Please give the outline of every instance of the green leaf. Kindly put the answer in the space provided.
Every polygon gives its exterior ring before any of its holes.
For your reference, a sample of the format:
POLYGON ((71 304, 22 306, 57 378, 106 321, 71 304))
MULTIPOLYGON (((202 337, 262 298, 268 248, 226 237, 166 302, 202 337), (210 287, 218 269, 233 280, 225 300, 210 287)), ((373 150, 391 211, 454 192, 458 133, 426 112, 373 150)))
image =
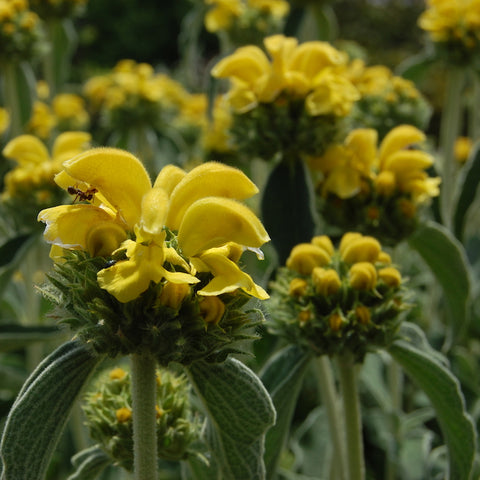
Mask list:
POLYGON ((397 74, 417 84, 421 82, 426 76, 431 68, 437 61, 432 51, 426 50, 418 54, 405 59, 398 67, 395 72, 397 74))
POLYGON ((458 239, 462 240, 464 231, 466 216, 469 209, 476 196, 477 191, 480 180, 480 143, 477 143, 471 154, 467 163, 463 166, 459 178, 459 197, 457 201, 454 216, 454 228, 455 234, 458 239))
POLYGON ((400 364, 405 371, 427 396, 435 410, 437 419, 442 431, 449 453, 449 480, 468 480, 473 464, 475 452, 475 432, 473 423, 465 408, 464 398, 461 391, 459 382, 449 369, 443 356, 430 347, 423 333, 418 326, 406 322, 400 330, 398 337, 392 344, 388 350, 396 362, 400 364))
POLYGON ((78 453, 72 458, 72 462, 75 468, 75 472, 66 479, 68 480, 94 480, 107 467, 112 463, 111 459, 102 449, 99 445, 94 445, 78 453))
POLYGON ((103 357, 93 355, 92 351, 84 344, 77 341, 69 341, 61 346, 42 362, 26 381, 13 405, 6 422, 0 445, 0 456, 3 468, 1 480, 42 480, 44 476, 57 442, 67 420, 72 407, 82 388, 103 357))
POLYGON ((310 241, 313 236, 315 224, 312 206, 313 198, 312 189, 305 166, 300 160, 292 162, 280 162, 271 172, 264 190, 261 205, 262 216, 264 225, 270 236, 278 255, 279 264, 284 264, 292 248, 299 243, 310 241))
POLYGON ((236 359, 230 358, 220 364, 209 364, 205 362, 195 362, 186 370, 205 409, 208 420, 206 439, 212 455, 221 471, 221 480, 260 480, 265 478, 265 470, 263 459, 265 431, 275 422, 275 411, 267 391, 255 373, 236 359))
POLYGON ((63 335, 62 331, 56 326, 24 326, 16 324, 0 324, 0 352, 5 352, 22 348, 30 344, 38 342, 42 342, 58 338, 63 335))
POLYGON ((468 261, 462 244, 458 241, 448 229, 434 222, 429 222, 419 228, 409 239, 409 245, 418 252, 430 268, 443 290, 446 303, 450 316, 452 336, 454 340, 467 325, 470 299, 471 283, 468 261))
POLYGON ((279 459, 287 439, 294 410, 299 392, 303 382, 304 376, 311 359, 310 355, 296 346, 289 346, 274 355, 266 365, 259 376, 270 394, 277 413, 277 423, 267 432, 265 444, 265 464, 267 473, 266 478, 270 479, 274 477, 279 459))

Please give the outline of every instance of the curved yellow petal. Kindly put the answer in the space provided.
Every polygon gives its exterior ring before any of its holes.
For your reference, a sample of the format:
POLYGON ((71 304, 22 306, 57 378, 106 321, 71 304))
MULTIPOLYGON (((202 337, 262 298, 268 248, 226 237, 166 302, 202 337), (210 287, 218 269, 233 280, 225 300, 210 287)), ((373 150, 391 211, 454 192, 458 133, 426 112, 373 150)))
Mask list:
MULTIPOLYGON (((163 229, 165 222, 169 204, 169 200, 167 192, 161 188, 153 188, 143 196, 141 207, 141 217, 138 226, 142 234, 146 233, 150 236, 150 240, 160 235, 161 240, 156 243, 161 243, 165 235, 163 229)), ((148 238, 137 239, 140 243, 148 238)))
POLYGON ((53 160, 60 162, 67 160, 75 156, 84 150, 88 145, 91 140, 91 135, 86 132, 76 131, 74 132, 65 132, 60 134, 56 139, 53 146, 52 155, 53 160))
POLYGON ((87 250, 88 241, 88 237, 92 229, 104 223, 116 223, 114 219, 104 210, 91 205, 80 204, 74 205, 65 205, 49 208, 41 211, 38 216, 39 221, 46 223, 44 235, 47 242, 69 249, 80 249, 87 250))
POLYGON ((224 255, 213 252, 207 252, 199 257, 208 268, 208 270, 215 276, 205 287, 197 292, 200 295, 209 296, 218 295, 234 291, 240 288, 250 295, 260 299, 266 299, 270 297, 263 288, 255 284, 250 276, 241 270, 238 265, 224 255))
POLYGON ((345 143, 348 149, 353 150, 358 158, 367 166, 373 165, 375 161, 377 153, 377 148, 378 132, 373 129, 365 128, 363 129, 357 129, 352 131, 346 138, 345 143))
POLYGON ((130 228, 140 219, 142 197, 151 189, 150 179, 144 165, 133 155, 125 151, 114 148, 94 148, 80 154, 72 159, 65 162, 64 167, 66 171, 71 177, 84 182, 97 189, 115 209, 130 228))
POLYGON ((247 88, 241 87, 235 87, 230 90, 227 96, 228 102, 232 109, 236 112, 241 114, 249 111, 255 108, 258 104, 259 100, 256 95, 253 91, 247 88))
POLYGON ((214 197, 197 200, 186 212, 178 233, 178 243, 185 256, 190 257, 210 248, 217 247, 229 242, 234 242, 244 246, 257 248, 269 241, 269 237, 261 222, 252 211, 242 204, 230 199, 214 197))
POLYGON ((343 199, 351 198, 360 191, 361 183, 361 177, 357 171, 352 169, 347 166, 340 166, 331 171, 323 184, 323 192, 331 192, 343 199))
POLYGON ((251 45, 239 48, 232 54, 219 61, 213 68, 211 72, 212 76, 219 78, 226 78, 230 77, 242 81, 251 86, 263 75, 271 72, 271 65, 266 55, 259 47, 251 45))
POLYGON ((169 196, 177 184, 184 178, 187 173, 182 169, 176 166, 172 165, 167 165, 160 171, 154 183, 153 188, 161 188, 166 191, 169 196))
POLYGON ((178 230, 187 209, 196 201, 205 197, 218 197, 231 198, 241 200, 251 197, 257 193, 258 189, 255 185, 241 170, 216 162, 207 162, 191 170, 176 186, 171 195, 169 212, 167 218, 166 225, 173 230, 178 230))
POLYGON ((19 165, 23 166, 37 164, 50 160, 50 156, 46 147, 40 139, 32 135, 21 135, 14 138, 3 148, 3 155, 8 158, 14 159, 19 165))
POLYGON ((388 156, 397 151, 405 148, 410 145, 419 143, 424 141, 426 137, 424 133, 416 127, 409 125, 401 125, 389 131, 381 143, 379 150, 380 164, 380 168, 383 168, 383 164, 388 156))
POLYGON ((386 157, 383 164, 382 170, 391 171, 395 173, 409 172, 413 170, 424 170, 430 167, 435 162, 432 156, 420 150, 399 150, 386 157))

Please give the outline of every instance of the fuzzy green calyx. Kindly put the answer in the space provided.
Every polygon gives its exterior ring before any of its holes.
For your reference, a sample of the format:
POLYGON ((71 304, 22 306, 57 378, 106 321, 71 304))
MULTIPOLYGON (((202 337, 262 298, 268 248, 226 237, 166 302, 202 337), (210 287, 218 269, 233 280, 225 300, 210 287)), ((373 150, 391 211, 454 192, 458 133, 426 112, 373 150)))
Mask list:
POLYGON ((219 295, 218 300, 225 307, 222 315, 210 321, 211 312, 202 303, 206 298, 196 293, 211 280, 211 273, 198 274, 201 282, 176 295, 169 291, 168 283, 151 283, 148 289, 133 301, 122 303, 98 285, 97 272, 121 259, 116 257, 90 257, 85 251, 66 251, 64 263, 55 263, 53 271, 48 277, 48 282, 40 288, 41 292, 57 305, 52 315, 75 331, 78 338, 89 344, 98 352, 112 357, 137 353, 147 353, 153 355, 160 365, 167 366, 171 361, 187 365, 196 360, 202 359, 211 362, 223 361, 231 352, 240 353, 239 342, 258 338, 251 330, 264 319, 256 309, 245 310, 244 307, 251 297, 239 289, 233 292, 219 295))
MULTIPOLYGON (((130 374, 124 369, 118 367, 108 372, 104 372, 96 382, 96 390, 87 394, 82 407, 87 419, 86 424, 93 439, 98 442, 113 460, 128 471, 133 470, 133 438, 131 383, 130 374)), ((200 437, 200 422, 192 413, 189 400, 190 389, 186 377, 182 375, 178 375, 166 369, 159 369, 157 373, 157 387, 156 424, 158 455, 160 459, 172 461, 182 460, 195 453, 191 444, 200 437)))

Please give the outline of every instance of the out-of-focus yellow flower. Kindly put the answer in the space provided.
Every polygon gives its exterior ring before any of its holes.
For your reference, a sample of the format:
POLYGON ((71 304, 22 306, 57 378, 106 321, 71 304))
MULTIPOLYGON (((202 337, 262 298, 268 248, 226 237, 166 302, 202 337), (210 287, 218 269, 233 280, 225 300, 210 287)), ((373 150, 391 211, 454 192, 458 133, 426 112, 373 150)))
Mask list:
POLYGON ((352 265, 349 271, 349 282, 351 287, 356 290, 372 290, 375 288, 377 280, 377 272, 374 265, 369 262, 359 262, 352 265))
POLYGON ((212 70, 212 76, 220 78, 231 78, 232 87, 228 97, 233 109, 240 113, 250 111, 260 103, 269 103, 275 101, 282 92, 294 98, 304 98, 306 109, 311 116, 332 114, 338 116, 346 116, 359 96, 354 86, 343 76, 337 74, 333 68, 345 63, 346 57, 326 42, 306 42, 298 46, 297 39, 281 35, 266 37, 264 44, 272 60, 258 47, 251 45, 239 48, 231 55, 221 60, 212 70))
POLYGON ((462 164, 466 162, 470 155, 473 146, 473 142, 471 138, 462 136, 457 138, 455 142, 454 148, 454 152, 455 158, 458 162, 462 164))
POLYGON ((371 171, 376 161, 376 154, 377 134, 375 130, 369 129, 358 129, 351 132, 347 137, 343 145, 334 145, 328 149, 322 157, 312 159, 311 164, 312 168, 323 173, 325 179, 322 185, 322 191, 324 194, 333 193, 342 198, 349 198, 360 192, 362 186, 362 182, 371 177, 372 173, 371 171))
POLYGON ((44 140, 48 139, 56 125, 57 121, 49 105, 41 101, 35 101, 33 107, 31 117, 26 127, 27 132, 44 140))
POLYGON ((123 253, 127 258, 97 272, 98 284, 122 302, 127 302, 136 298, 148 288, 151 281, 158 283, 164 280, 179 284, 193 284, 200 281, 195 275, 198 270, 210 272, 214 278, 198 294, 206 296, 214 296, 241 288, 248 293, 259 298, 268 298, 266 292, 254 283, 250 276, 240 270, 236 262, 240 256, 234 253, 243 248, 257 249, 270 239, 257 217, 239 201, 251 197, 259 190, 240 170, 213 162, 205 163, 187 173, 177 167, 167 166, 158 175, 153 186, 144 167, 134 155, 121 150, 110 148, 100 148, 91 150, 64 163, 64 169, 56 178, 57 184, 73 193, 80 191, 88 204, 64 205, 41 211, 38 219, 46 223, 45 237, 48 242, 64 248, 88 251, 92 257, 123 253), (171 238, 166 235, 175 231, 178 250, 170 246, 171 238))
POLYGON ((327 296, 332 295, 338 292, 341 286, 341 280, 336 270, 332 269, 325 269, 321 267, 315 267, 312 272, 312 281, 316 291, 318 295, 327 296))
POLYGON ((295 246, 292 250, 286 262, 287 267, 303 275, 310 275, 315 267, 319 267, 327 265, 331 259, 331 254, 321 246, 308 243, 303 243, 295 246))
POLYGON ((433 165, 434 161, 433 157, 422 150, 411 148, 415 145, 425 140, 425 134, 418 129, 408 125, 403 125, 393 129, 386 135, 379 148, 379 176, 384 172, 388 172, 394 176, 396 189, 400 192, 410 194, 414 203, 421 203, 431 198, 439 195, 439 186, 441 179, 438 177, 429 177, 426 170, 433 165))
POLYGON ((41 140, 31 135, 22 135, 9 141, 2 152, 4 156, 15 161, 19 165, 5 175, 5 190, 2 198, 14 198, 20 195, 35 195, 38 190, 43 190, 54 185, 54 176, 61 170, 63 161, 75 156, 87 148, 90 141, 90 134, 83 132, 65 132, 57 137, 53 145, 51 155, 41 140))
POLYGON ((251 8, 267 13, 280 18, 285 17, 289 13, 290 7, 289 3, 284 0, 247 0, 247 5, 251 8))
POLYGON ((52 108, 54 113, 57 118, 59 125, 64 125, 63 130, 67 129, 70 130, 77 129, 79 130, 85 128, 89 122, 89 116, 85 108, 85 101, 79 95, 67 93, 63 93, 55 96, 52 101, 52 108))
POLYGON ((9 127, 10 123, 10 116, 7 110, 3 108, 0 107, 0 135, 2 135, 6 132, 9 127))
POLYGON ((211 32, 215 32, 221 30, 228 30, 230 27, 235 17, 239 17, 245 9, 245 6, 241 0, 206 0, 205 4, 212 6, 207 12, 204 20, 206 29, 211 32))

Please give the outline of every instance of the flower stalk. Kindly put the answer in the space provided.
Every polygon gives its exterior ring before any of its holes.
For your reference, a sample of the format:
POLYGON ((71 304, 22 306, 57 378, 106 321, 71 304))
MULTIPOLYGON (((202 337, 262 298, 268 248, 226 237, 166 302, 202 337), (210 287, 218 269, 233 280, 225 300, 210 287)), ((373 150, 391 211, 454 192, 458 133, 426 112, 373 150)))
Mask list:
POLYGON ((337 357, 337 361, 343 404, 343 408, 345 431, 345 439, 348 480, 365 480, 365 468, 362 433, 362 427, 356 367, 353 354, 347 352, 337 357))
POLYGON ((338 480, 345 480, 345 457, 344 444, 341 435, 343 428, 342 421, 339 415, 338 406, 338 395, 336 389, 330 361, 327 355, 323 355, 316 358, 315 371, 320 392, 321 397, 326 410, 331 440, 333 444, 333 457, 340 460, 334 462, 336 466, 335 475, 338 480))
POLYGON ((22 122, 22 115, 20 102, 20 98, 18 90, 18 80, 16 74, 17 65, 13 62, 3 62, 1 66, 1 71, 3 79, 4 97, 5 105, 10 114, 11 121, 10 122, 10 135, 12 138, 21 134, 23 129, 22 122))
POLYGON ((156 426, 156 375, 155 371, 156 367, 156 362, 152 356, 145 354, 131 354, 131 361, 132 369, 131 373, 132 377, 133 429, 134 451, 134 480, 158 480, 158 472, 156 426))

